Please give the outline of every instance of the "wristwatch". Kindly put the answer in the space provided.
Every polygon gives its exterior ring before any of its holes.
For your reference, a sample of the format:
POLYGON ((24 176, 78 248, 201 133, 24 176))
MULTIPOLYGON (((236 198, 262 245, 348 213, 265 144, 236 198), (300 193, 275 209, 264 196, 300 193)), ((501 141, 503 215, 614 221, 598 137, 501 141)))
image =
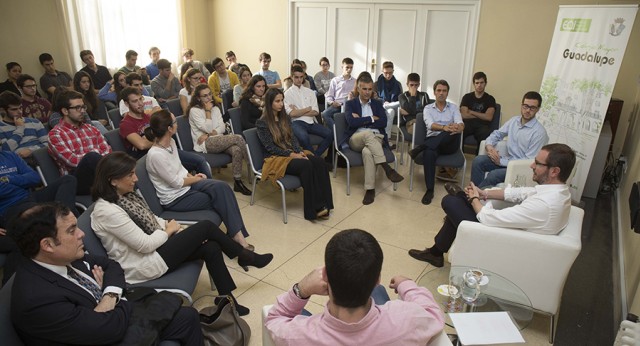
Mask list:
POLYGON ((116 300, 116 305, 120 300, 120 296, 116 293, 112 292, 108 292, 103 294, 103 297, 106 296, 117 299, 116 300))
POLYGON ((299 298, 305 300, 309 299, 309 297, 302 297, 298 282, 297 284, 294 284, 292 289, 295 295, 299 298))

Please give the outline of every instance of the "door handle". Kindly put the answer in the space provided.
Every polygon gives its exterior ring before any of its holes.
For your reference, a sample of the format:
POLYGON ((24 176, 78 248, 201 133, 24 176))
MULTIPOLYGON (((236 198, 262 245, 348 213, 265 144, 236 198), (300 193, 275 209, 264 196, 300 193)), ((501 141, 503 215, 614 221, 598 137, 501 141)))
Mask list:
POLYGON ((374 73, 375 71, 376 64, 376 60, 374 59, 372 59, 371 62, 371 73, 374 73))

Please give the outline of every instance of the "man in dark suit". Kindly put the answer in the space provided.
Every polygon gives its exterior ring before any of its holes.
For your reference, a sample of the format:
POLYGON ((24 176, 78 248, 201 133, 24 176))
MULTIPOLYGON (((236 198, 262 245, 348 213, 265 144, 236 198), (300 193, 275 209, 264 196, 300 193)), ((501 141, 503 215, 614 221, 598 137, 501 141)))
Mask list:
POLYGON ((362 203, 366 205, 373 203, 375 198, 375 179, 377 166, 382 166, 388 179, 395 183, 405 179, 388 165, 383 147, 389 148, 388 138, 385 129, 387 125, 387 117, 381 101, 372 98, 373 92, 373 81, 369 73, 362 73, 356 83, 357 97, 346 103, 345 114, 347 125, 345 132, 345 139, 341 146, 349 146, 353 151, 361 152, 364 164, 365 178, 364 184, 366 192, 362 203))
MULTIPOLYGON (((27 345, 48 345, 69 344, 90 345, 111 344, 122 340, 132 322, 133 303, 120 299, 125 285, 124 272, 118 263, 103 257, 85 256, 83 242, 84 232, 77 227, 76 217, 64 206, 58 203, 37 205, 21 213, 11 225, 9 232, 26 258, 16 274, 12 291, 11 318, 20 336, 27 345)), ((191 308, 179 308, 173 318, 160 333, 160 340, 175 340, 184 345, 203 345, 197 312, 191 308)))

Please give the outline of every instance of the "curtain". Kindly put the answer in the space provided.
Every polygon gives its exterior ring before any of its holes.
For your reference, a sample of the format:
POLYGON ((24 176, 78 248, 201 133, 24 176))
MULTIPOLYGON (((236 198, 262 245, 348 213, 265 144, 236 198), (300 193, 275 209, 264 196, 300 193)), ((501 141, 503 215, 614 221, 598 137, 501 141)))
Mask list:
POLYGON ((72 60, 71 64, 77 71, 84 66, 79 55, 80 50, 90 49, 93 53, 97 64, 108 66, 110 70, 114 71, 125 65, 125 52, 131 49, 138 53, 137 65, 145 67, 150 61, 148 51, 153 45, 161 50, 161 57, 171 61, 181 61, 180 51, 182 44, 181 6, 178 0, 59 0, 57 4, 58 14, 63 20, 65 27, 65 40, 72 60))

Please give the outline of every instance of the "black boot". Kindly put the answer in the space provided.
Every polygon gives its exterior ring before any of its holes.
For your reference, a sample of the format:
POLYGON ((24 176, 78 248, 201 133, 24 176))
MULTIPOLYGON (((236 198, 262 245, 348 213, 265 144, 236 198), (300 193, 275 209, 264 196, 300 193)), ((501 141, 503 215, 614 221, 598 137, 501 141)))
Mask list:
POLYGON ((244 195, 250 196, 252 193, 252 191, 246 187, 243 183, 241 179, 235 179, 234 182, 234 191, 242 193, 244 195))
POLYGON ((243 248, 242 252, 238 256, 238 264, 246 271, 245 267, 252 266, 258 268, 262 268, 269 264, 273 260, 273 255, 269 253, 265 254, 258 254, 243 248))

